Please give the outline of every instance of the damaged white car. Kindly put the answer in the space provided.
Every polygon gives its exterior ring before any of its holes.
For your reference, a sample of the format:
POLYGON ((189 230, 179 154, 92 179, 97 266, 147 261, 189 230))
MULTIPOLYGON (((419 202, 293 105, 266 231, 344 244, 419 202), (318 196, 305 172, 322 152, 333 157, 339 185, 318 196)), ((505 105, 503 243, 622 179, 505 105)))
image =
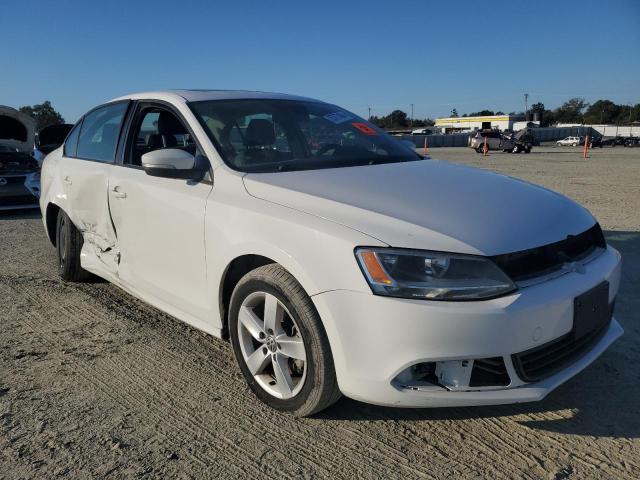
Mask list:
POLYGON ((591 363, 624 331, 612 315, 620 280, 620 253, 606 244, 601 228, 588 211, 563 196, 530 183, 485 171, 420 157, 365 120, 334 105, 295 96, 252 92, 187 90, 129 95, 95 108, 80 119, 61 148, 48 155, 43 163, 41 208, 48 237, 57 248, 60 276, 78 282, 92 273, 110 281, 156 307, 214 336, 229 337, 243 374, 255 395, 273 408, 305 416, 329 406, 343 394, 362 401, 391 406, 422 407, 498 404, 539 400, 591 363))

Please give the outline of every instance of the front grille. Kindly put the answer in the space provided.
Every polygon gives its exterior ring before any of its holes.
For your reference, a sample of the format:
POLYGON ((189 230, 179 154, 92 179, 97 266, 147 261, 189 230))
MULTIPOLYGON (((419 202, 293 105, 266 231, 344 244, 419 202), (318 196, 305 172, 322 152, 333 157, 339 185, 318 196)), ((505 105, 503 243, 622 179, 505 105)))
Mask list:
POLYGON ((562 268, 565 263, 578 261, 587 257, 597 248, 606 248, 606 243, 600 226, 597 222, 594 226, 582 233, 551 244, 522 251, 494 256, 492 259, 514 282, 523 281, 551 273, 562 268))
POLYGON ((507 372, 503 357, 493 357, 474 360, 472 371, 469 384, 470 387, 497 386, 507 386, 510 382, 510 378, 507 372))
POLYGON ((614 303, 609 306, 609 321, 577 339, 573 331, 559 338, 538 347, 516 354, 512 355, 513 364, 517 374, 524 382, 536 382, 553 375, 573 363, 594 346, 608 328, 611 321, 614 303))

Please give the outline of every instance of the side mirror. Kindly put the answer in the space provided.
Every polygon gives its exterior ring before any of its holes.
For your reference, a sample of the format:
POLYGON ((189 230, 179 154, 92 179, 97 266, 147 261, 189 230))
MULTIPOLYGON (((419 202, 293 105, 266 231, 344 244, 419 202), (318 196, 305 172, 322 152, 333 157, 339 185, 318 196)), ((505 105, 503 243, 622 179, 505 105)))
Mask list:
POLYGON ((146 173, 151 176, 192 180, 200 181, 210 167, 210 165, 207 158, 201 155, 195 156, 181 149, 168 148, 156 150, 142 155, 141 160, 142 165, 146 173))

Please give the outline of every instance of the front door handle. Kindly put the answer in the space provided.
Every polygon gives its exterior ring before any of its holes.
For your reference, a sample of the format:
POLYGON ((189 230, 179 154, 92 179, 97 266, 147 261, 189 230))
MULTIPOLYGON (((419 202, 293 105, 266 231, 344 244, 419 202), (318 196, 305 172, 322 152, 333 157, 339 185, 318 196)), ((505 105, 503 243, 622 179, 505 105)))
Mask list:
POLYGON ((69 176, 65 176, 63 180, 65 184, 71 185, 72 183, 72 181, 70 177, 69 176))
POLYGON ((127 197, 127 195, 126 193, 121 191, 119 186, 115 186, 112 190, 113 194, 115 198, 123 199, 127 197))

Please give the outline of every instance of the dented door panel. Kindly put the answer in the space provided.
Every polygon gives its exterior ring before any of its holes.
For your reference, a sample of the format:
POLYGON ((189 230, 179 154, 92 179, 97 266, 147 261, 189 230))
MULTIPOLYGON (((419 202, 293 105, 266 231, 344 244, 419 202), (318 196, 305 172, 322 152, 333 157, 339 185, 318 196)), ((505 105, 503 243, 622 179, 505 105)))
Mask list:
POLYGON ((111 219, 109 209, 108 187, 109 177, 114 166, 110 164, 80 159, 63 157, 60 162, 62 181, 68 201, 68 214, 74 224, 83 233, 84 243, 81 255, 81 261, 84 268, 85 264, 92 266, 91 270, 95 271, 96 267, 105 269, 112 274, 117 274, 117 238, 111 219))

